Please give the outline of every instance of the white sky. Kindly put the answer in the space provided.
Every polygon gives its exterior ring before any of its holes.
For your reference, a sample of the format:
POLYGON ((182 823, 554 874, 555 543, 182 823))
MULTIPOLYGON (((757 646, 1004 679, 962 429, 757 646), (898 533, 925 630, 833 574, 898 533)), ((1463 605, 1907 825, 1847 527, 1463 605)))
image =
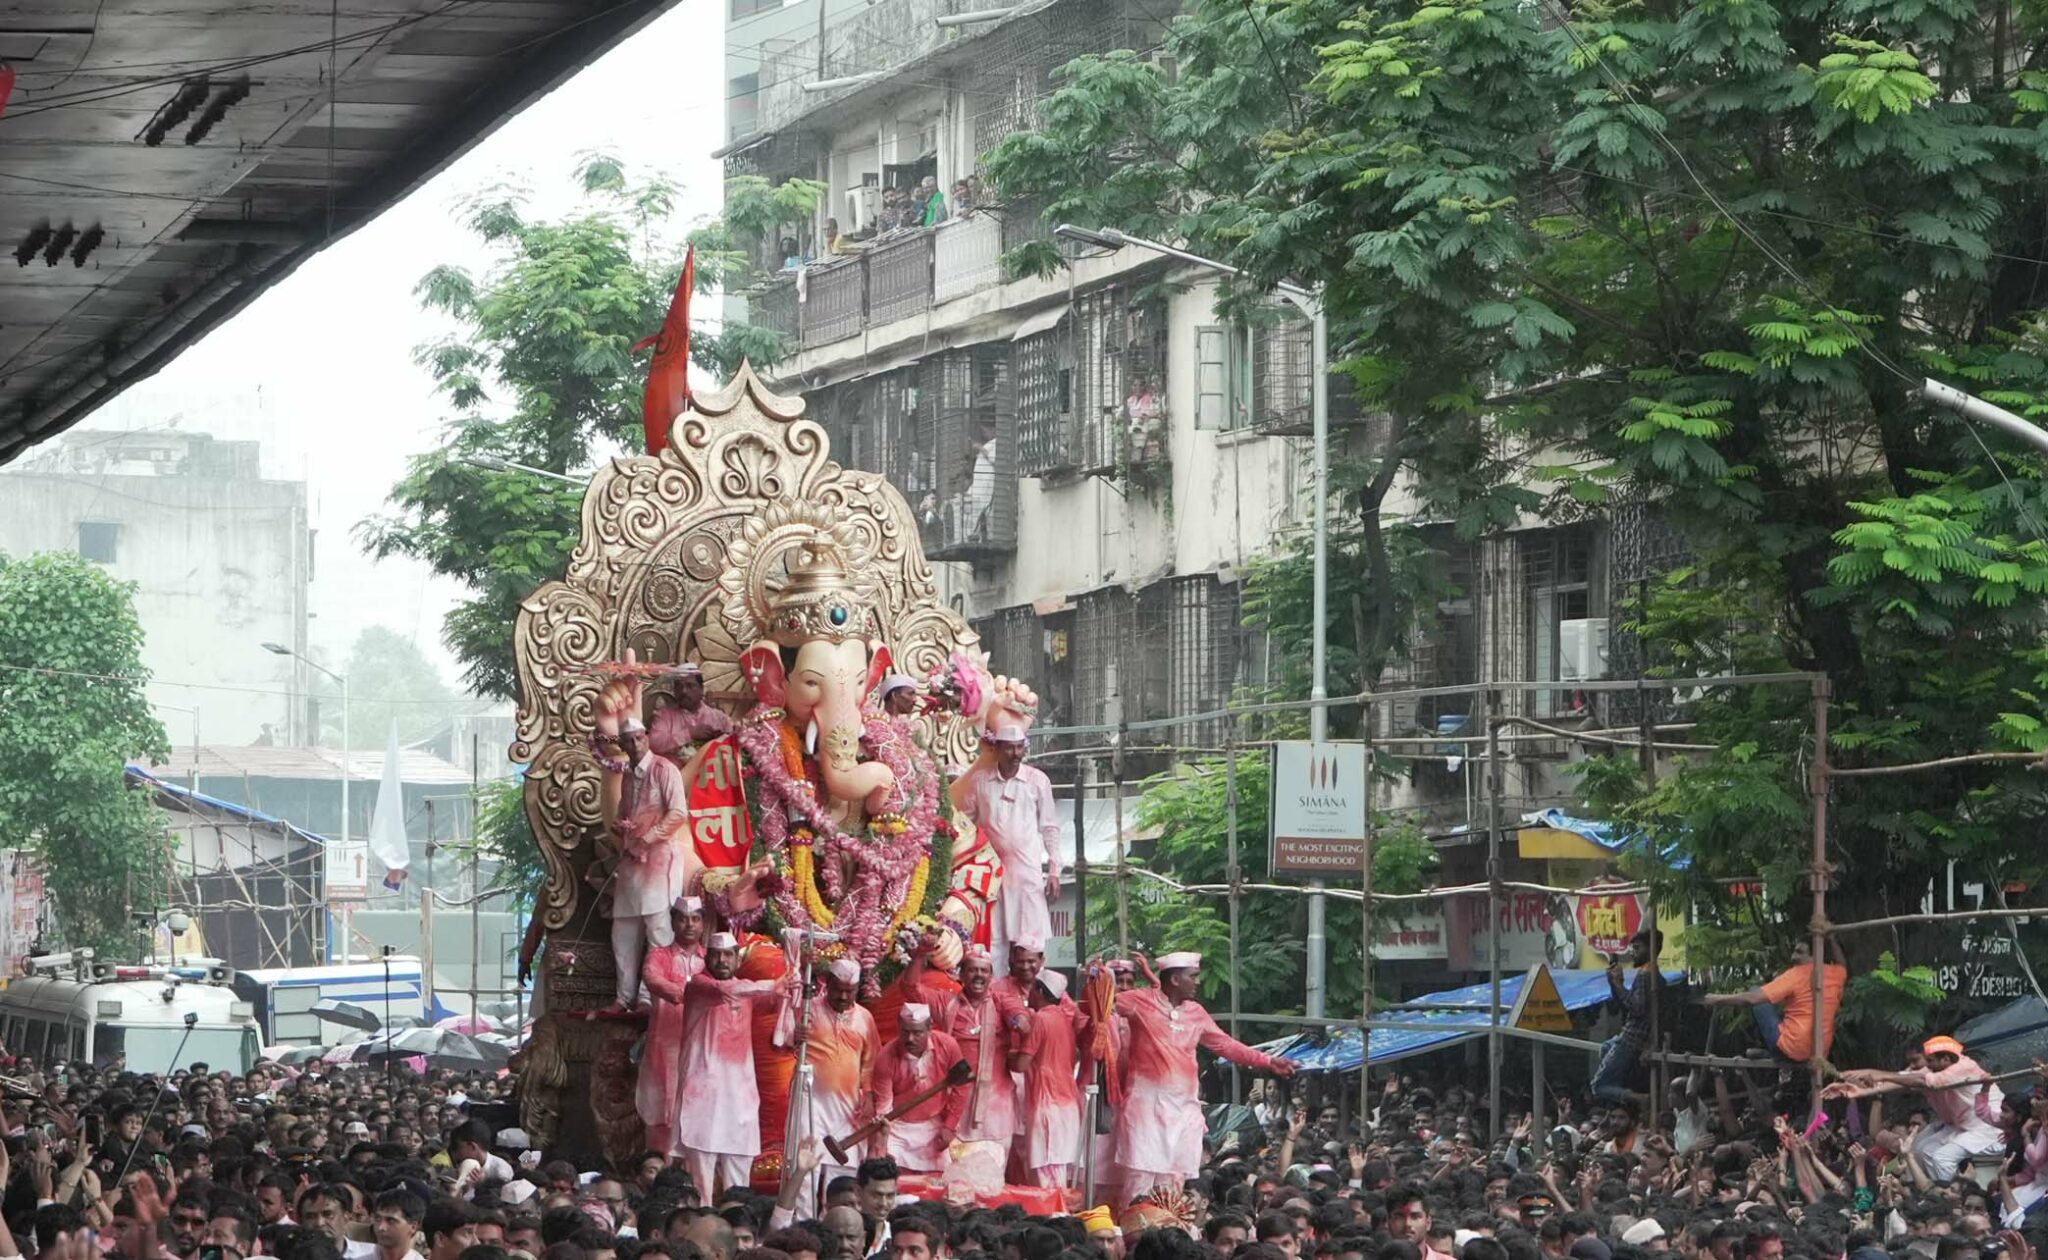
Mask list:
MULTIPOLYGON (((317 533, 310 642, 330 660, 342 659, 362 627, 382 623, 412 638, 453 683, 460 673, 440 639, 442 618, 463 589, 409 561, 367 559, 351 538, 355 523, 378 512, 409 455, 431 448, 447 410, 412 359, 413 347, 444 332, 444 323, 421 312, 411 288, 430 268, 447 261, 483 270, 490 256, 456 220, 453 207, 467 194, 509 180, 533 190, 532 212, 555 215, 575 205, 571 176, 579 154, 594 149, 616 154, 632 173, 662 172, 683 186, 674 227, 680 230, 718 212, 721 169, 709 156, 723 141, 724 22, 719 0, 681 0, 678 6, 503 127, 405 201, 309 262, 151 379, 136 386, 78 426, 98 430, 159 428, 175 418, 181 430, 262 441, 265 475, 307 481, 311 522, 317 533)), ((266 677, 261 659, 251 662, 251 684, 266 677)))

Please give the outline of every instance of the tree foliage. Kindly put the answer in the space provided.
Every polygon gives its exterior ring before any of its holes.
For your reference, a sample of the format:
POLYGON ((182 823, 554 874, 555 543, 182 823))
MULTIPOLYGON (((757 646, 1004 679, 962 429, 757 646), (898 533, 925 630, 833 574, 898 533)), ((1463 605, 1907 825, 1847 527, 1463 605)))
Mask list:
MULTIPOLYGON (((582 486, 490 465, 509 463, 580 477, 600 458, 641 449, 647 352, 635 348, 659 331, 680 274, 683 253, 662 236, 674 209, 675 187, 659 177, 637 182, 616 159, 592 153, 575 170, 585 204, 559 221, 532 218, 519 189, 497 186, 464 205, 467 226, 498 254, 496 265, 482 277, 456 266, 435 267, 414 288, 424 307, 450 317, 456 331, 416 351, 451 411, 437 448, 413 458, 389 497, 393 512, 360 523, 357 538, 373 556, 405 555, 463 583, 471 592, 448 617, 443 636, 463 666, 467 688, 480 695, 515 698, 512 635, 518 604, 532 589, 564 572, 579 526, 582 486)), ((744 357, 770 364, 787 352, 774 332, 744 324, 692 327, 692 362, 723 381, 744 357)), ((688 234, 701 245, 694 292, 703 295, 739 276, 729 242, 735 229, 720 221, 688 234)))
MULTIPOLYGON (((2048 146, 2048 27, 1997 5, 1814 0, 1617 6, 1493 0, 1196 0, 1164 41, 1176 74, 1128 52, 1070 64, 1037 132, 1008 138, 987 162, 1002 193, 1049 195, 1051 217, 1176 239, 1243 268, 1252 290, 1286 277, 1324 286, 1337 360, 1366 404, 1393 417, 1393 441, 1350 484, 1380 485, 1393 463, 1424 514, 1474 537, 1527 520, 1583 520, 1623 495, 1651 504, 1685 536, 1697 561, 1618 615, 1642 633, 1653 666, 1680 675, 1726 668, 1825 670, 1833 681, 1833 758, 1844 764, 1931 760, 1987 747, 2048 747, 2042 726, 2045 504, 2038 460, 1919 402, 1919 377, 1942 375, 2023 414, 2048 417, 2048 327, 2042 309, 2048 146)), ((1809 695, 1798 687, 1716 691, 1691 701, 1692 741, 1718 745, 1647 784, 1612 766, 1598 780, 1611 810, 1691 865, 1647 872, 1712 915, 1728 906, 1716 880, 1762 874, 1773 889, 1797 887, 1806 843, 1809 695)), ((1836 918, 1900 906, 1950 859, 1978 878, 2037 876, 2040 848, 2010 844, 2041 816, 2041 778, 2013 765, 1970 764, 1905 777, 1844 780, 1836 788, 1829 836, 1836 918)))
POLYGON ((169 758, 169 743, 144 694, 143 631, 133 605, 133 588, 73 554, 43 553, 16 560, 0 554, 0 835, 28 851, 42 872, 61 940, 71 947, 90 946, 113 958, 130 957, 139 939, 128 912, 162 910, 170 898, 170 845, 160 816, 145 792, 127 787, 124 768, 132 760, 153 764, 169 758))

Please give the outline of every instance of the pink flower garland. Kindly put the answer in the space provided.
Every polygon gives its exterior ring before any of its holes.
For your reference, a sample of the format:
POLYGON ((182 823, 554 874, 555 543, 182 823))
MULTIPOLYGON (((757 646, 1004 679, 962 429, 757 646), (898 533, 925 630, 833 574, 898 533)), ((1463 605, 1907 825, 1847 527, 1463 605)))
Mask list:
MULTIPOLYGON (((792 820, 809 831, 815 867, 828 899, 836 904, 836 928, 869 975, 887 950, 886 928, 906 896, 918 864, 930 856, 930 842, 938 817, 938 776, 929 759, 897 724, 882 716, 869 717, 863 732, 877 759, 890 767, 895 777, 889 812, 904 812, 905 830, 899 835, 850 835, 838 828, 811 782, 792 775, 783 760, 781 741, 782 710, 764 707, 749 715, 736 730, 736 739, 766 793, 760 820, 760 836, 771 853, 783 858, 791 845, 808 842, 792 830, 792 820), (841 859, 848 859, 853 869, 852 888, 845 888, 841 859)), ((773 898, 787 924, 814 927, 794 889, 787 884, 773 898)), ((759 913, 745 917, 749 927, 759 913)))

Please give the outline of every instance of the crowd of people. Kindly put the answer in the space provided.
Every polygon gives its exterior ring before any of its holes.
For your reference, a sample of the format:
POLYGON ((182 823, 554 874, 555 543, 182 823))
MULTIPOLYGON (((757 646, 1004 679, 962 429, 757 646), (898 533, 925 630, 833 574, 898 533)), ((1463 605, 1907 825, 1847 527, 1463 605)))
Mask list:
MULTIPOLYGON (((1954 1038, 1933 1037, 1898 1071, 1848 1070, 1826 1089, 1810 1123, 1781 1115, 1765 1072, 1696 1072, 1673 1081, 1662 1113, 1648 1114, 1641 1096, 1559 1091, 1545 1123, 1512 1111, 1489 1143, 1483 1097, 1451 1075, 1432 1079, 1398 1064, 1363 1117, 1332 1102, 1306 1110, 1303 1083, 1259 1078, 1249 1106, 1212 1109, 1206 1124, 1196 1098, 1125 1091, 1123 1125, 1152 1108, 1170 1157, 1094 1205, 1071 1195, 1060 1211, 911 1197, 912 1168, 942 1135, 1002 1121, 950 1097, 930 1125, 902 1124, 864 1157, 837 1171, 819 1138, 803 1138, 770 1195, 719 1166, 649 1151, 624 1168, 562 1160, 508 1121, 516 1074, 407 1073, 356 1065, 258 1066, 242 1076, 197 1065, 161 1078, 78 1064, 14 1062, 3 1073, 0 1256, 60 1260, 372 1260, 1039 1260, 1654 1260, 1657 1252, 1715 1260, 2033 1260, 2048 1222, 2048 1077, 1992 1084, 1954 1038)), ((1197 1043, 1256 1066, 1275 1066, 1222 1037, 1191 997, 1197 959, 1165 957, 1149 987, 1126 970, 1115 1006, 1133 1071, 1149 1056, 1190 1064, 1197 1043)), ((1007 1003, 966 1019, 998 982, 968 965, 961 994, 897 1017, 902 1034, 878 1050, 884 1095, 919 1085, 902 1074, 933 1051, 989 1064, 958 1037, 1004 1026, 1007 1003)), ((1000 981, 1006 990, 1064 988, 1028 961, 1000 981)), ((1112 1142, 1105 1172, 1132 1149, 1112 1142)))

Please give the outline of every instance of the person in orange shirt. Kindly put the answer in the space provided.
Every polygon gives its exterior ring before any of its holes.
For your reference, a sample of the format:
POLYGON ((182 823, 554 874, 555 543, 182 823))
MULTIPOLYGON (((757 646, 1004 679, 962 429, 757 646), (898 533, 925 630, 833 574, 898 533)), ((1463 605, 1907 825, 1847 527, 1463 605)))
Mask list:
MULTIPOLYGON (((1704 1000, 1708 1006, 1748 1005, 1765 1047, 1785 1060, 1804 1063, 1815 1055, 1811 945, 1802 940, 1794 945, 1789 967, 1765 984, 1740 993, 1707 995, 1704 1000)), ((1830 938, 1829 947, 1832 960, 1822 967, 1822 1005, 1818 1056, 1824 1060, 1832 1044, 1837 1014, 1848 975, 1839 946, 1830 938)))

